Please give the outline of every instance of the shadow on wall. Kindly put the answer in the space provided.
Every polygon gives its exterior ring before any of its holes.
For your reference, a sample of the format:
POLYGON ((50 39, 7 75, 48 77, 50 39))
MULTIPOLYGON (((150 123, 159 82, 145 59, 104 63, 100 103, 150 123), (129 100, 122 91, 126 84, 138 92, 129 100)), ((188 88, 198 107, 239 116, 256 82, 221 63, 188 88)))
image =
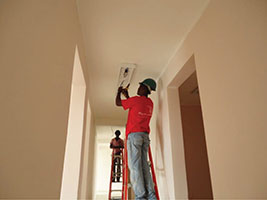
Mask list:
MULTIPOLYGON (((163 131, 162 122, 163 122, 162 115, 158 113, 162 113, 162 98, 163 100, 162 81, 160 80, 158 80, 157 84, 158 96, 157 118, 156 121, 156 160, 155 164, 157 176, 157 181, 159 185, 159 188, 165 188, 164 193, 166 194, 161 194, 164 196, 168 194, 168 189, 166 180, 165 163, 163 158, 164 140, 164 135, 163 131)), ((162 192, 164 191, 160 191, 158 192, 162 192)))

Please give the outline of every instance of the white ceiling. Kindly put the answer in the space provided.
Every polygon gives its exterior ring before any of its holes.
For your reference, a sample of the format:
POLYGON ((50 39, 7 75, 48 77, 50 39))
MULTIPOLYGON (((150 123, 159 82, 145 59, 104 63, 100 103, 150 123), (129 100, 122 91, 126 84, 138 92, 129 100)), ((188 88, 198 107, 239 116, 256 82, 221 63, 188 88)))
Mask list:
POLYGON ((86 60, 89 70, 90 83, 91 103, 94 115, 97 118, 125 119, 127 113, 121 108, 116 107, 114 102, 117 88, 118 79, 120 68, 122 63, 133 63, 137 64, 130 89, 130 96, 135 95, 139 82, 145 78, 150 77, 157 79, 165 68, 169 60, 175 52, 179 45, 183 40, 201 15, 209 0, 77 0, 78 9, 85 46, 86 60))

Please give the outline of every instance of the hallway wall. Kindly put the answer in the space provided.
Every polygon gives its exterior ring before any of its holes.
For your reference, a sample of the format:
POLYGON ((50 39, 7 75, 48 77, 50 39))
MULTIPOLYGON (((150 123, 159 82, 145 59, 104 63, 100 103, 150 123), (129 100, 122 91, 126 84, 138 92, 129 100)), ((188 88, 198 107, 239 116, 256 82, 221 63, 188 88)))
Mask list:
POLYGON ((89 100, 87 103, 87 112, 84 118, 84 122, 85 122, 84 126, 83 141, 81 157, 80 179, 78 195, 78 199, 93 199, 94 184, 92 184, 94 180, 94 170, 95 172, 94 165, 91 163, 94 163, 95 158, 94 154, 95 150, 95 136, 96 134, 94 117, 92 116, 92 112, 89 100))
MULTIPOLYGON (((254 1, 250 0, 225 0, 221 1, 211 0, 205 12, 196 25, 189 34, 169 63, 165 71, 159 80, 162 89, 158 91, 159 97, 159 113, 157 125, 160 129, 157 134, 163 135, 162 150, 164 167, 172 170, 173 176, 166 176, 167 183, 174 184, 173 189, 169 187, 171 199, 178 199, 187 198, 186 178, 180 175, 184 173, 182 134, 178 129, 173 129, 181 122, 179 110, 176 105, 167 104, 179 99, 176 90, 184 77, 180 76, 182 68, 193 55, 195 60, 202 106, 212 184, 214 199, 245 199, 267 198, 267 184, 266 180, 267 174, 267 156, 265 148, 267 144, 266 126, 267 112, 266 104, 267 100, 267 59, 266 55, 267 49, 267 2, 263 0, 254 1)), ((161 192, 166 188, 160 188, 161 192)))
POLYGON ((43 1, 29 0, 0 0, 0 62, 1 70, 0 74, 1 110, 0 119, 1 123, 0 130, 0 161, 1 165, 0 186, 0 198, 19 199, 58 199, 60 194, 64 154, 68 120, 72 76, 75 48, 77 44, 87 85, 89 80, 85 67, 84 54, 81 42, 82 42, 75 0, 47 0, 43 1))

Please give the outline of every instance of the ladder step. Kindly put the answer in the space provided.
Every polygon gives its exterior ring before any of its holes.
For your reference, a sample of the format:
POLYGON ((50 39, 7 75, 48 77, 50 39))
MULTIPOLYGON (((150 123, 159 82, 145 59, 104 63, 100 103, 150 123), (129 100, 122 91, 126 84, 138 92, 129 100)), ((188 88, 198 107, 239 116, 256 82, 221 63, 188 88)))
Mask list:
POLYGON ((121 196, 117 196, 119 197, 111 197, 111 200, 121 200, 121 196))
POLYGON ((122 192, 122 190, 110 190, 113 192, 122 192))

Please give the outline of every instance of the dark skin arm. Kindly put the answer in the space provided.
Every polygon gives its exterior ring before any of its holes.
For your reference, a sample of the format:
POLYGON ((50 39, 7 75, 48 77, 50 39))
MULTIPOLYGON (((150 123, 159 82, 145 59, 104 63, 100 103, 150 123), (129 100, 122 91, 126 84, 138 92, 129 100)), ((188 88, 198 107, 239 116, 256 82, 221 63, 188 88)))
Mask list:
POLYGON ((122 87, 119 87, 118 90, 116 97, 116 101, 115 101, 117 106, 122 106, 121 101, 121 93, 123 93, 123 94, 128 100, 129 96, 128 91, 127 89, 123 89, 122 87))

